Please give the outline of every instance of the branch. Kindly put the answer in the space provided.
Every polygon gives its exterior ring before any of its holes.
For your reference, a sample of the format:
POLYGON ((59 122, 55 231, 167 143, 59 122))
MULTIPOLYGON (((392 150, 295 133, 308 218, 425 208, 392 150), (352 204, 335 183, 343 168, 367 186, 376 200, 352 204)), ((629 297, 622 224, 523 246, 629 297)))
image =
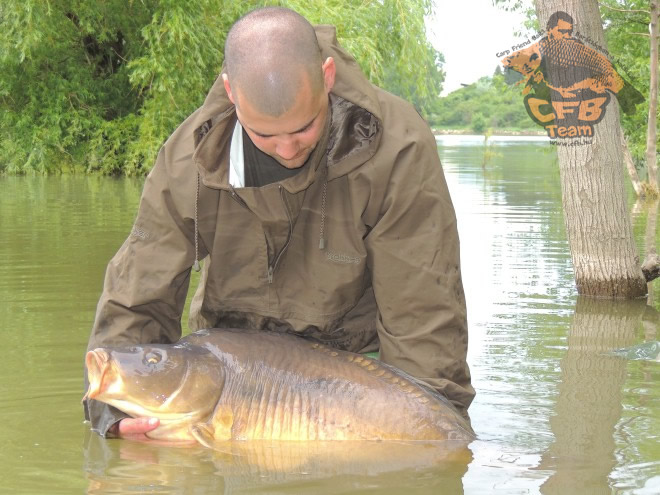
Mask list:
POLYGON ((114 47, 111 47, 112 51, 123 61, 128 63, 129 61, 125 58, 119 53, 117 51, 114 47))
POLYGON ((608 9, 620 12, 632 13, 636 12, 645 13, 650 15, 650 11, 637 9, 618 9, 605 4, 601 2, 598 2, 599 5, 608 9))
POLYGON ((650 34, 646 33, 645 33, 632 32, 627 34, 633 35, 637 35, 646 37, 650 37, 650 34))

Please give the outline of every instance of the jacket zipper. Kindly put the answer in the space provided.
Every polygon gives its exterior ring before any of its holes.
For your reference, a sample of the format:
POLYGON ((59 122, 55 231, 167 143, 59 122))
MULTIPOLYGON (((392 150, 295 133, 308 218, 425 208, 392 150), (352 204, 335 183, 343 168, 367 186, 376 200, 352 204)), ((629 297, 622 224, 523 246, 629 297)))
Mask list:
POLYGON ((247 205, 243 200, 236 192, 234 187, 230 185, 231 189, 231 195, 234 200, 240 205, 245 208, 249 210, 248 206, 247 205))
MULTIPOLYGON (((286 243, 278 254, 273 263, 268 266, 267 272, 267 276, 269 284, 272 284, 273 280, 273 274, 282 255, 290 243, 292 232, 292 221, 285 201, 283 195, 283 189, 281 185, 278 185, 280 195, 287 217, 289 224, 289 231, 286 243)), ((234 187, 231 187, 231 194, 232 198, 245 208, 249 210, 246 203, 242 199, 235 191, 234 187)), ((268 242, 266 238, 266 244, 268 247, 268 242)))
POLYGON ((268 279, 270 285, 273 281, 273 274, 283 254, 286 250, 290 242, 292 234, 292 222, 290 214, 283 195, 283 189, 281 185, 278 185, 279 190, 281 199, 286 213, 289 224, 289 230, 286 243, 280 251, 274 261, 273 264, 268 267, 268 279))
MULTIPOLYGON (((249 211, 249 207, 247 205, 240 196, 236 192, 234 187, 230 185, 231 189, 231 195, 234 200, 240 205, 249 211)), ((269 284, 272 284, 273 276, 274 266, 269 265, 267 271, 267 276, 269 284)), ((268 253, 268 240, 264 234, 264 238, 266 245, 266 249, 268 253)), ((287 213, 288 215, 288 210, 287 213)))

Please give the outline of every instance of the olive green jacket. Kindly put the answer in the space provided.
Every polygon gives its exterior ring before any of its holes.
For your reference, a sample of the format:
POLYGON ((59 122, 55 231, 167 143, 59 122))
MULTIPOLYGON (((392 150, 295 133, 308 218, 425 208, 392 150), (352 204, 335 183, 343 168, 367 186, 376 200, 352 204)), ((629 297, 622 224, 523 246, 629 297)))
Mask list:
MULTIPOLYGON (((146 182, 133 231, 109 264, 88 349, 131 343, 172 343, 181 337, 181 318, 195 256, 203 258, 202 278, 191 308, 191 327, 251 328, 295 333, 355 352, 380 349, 380 359, 403 370, 446 395, 465 414, 474 394, 466 361, 468 335, 464 294, 461 280, 456 219, 431 131, 411 105, 369 83, 353 59, 337 45, 334 27, 316 27, 324 58, 333 56, 338 74, 331 96, 331 111, 322 137, 305 168, 292 178, 258 188, 233 188, 229 183, 228 155, 236 115, 219 76, 202 106, 167 139, 146 182)), ((85 410, 94 430, 102 434, 123 415, 97 401, 87 401, 85 410)))

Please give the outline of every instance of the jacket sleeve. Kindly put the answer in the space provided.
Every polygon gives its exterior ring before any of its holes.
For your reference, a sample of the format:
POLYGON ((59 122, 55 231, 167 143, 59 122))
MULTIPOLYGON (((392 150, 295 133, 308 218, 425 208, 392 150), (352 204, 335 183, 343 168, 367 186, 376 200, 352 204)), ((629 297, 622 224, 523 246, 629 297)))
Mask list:
MULTIPOLYGON (((194 207, 197 175, 192 170, 192 161, 188 158, 187 172, 172 173, 165 146, 159 154, 156 164, 146 179, 136 220, 130 234, 117 253, 108 264, 104 284, 87 350, 105 346, 115 346, 142 343, 173 343, 181 337, 181 318, 190 278, 190 269, 194 261, 194 221, 181 213, 183 204, 190 201, 189 211, 194 207)), ((92 429, 104 436, 110 426, 126 416, 113 408, 90 399, 84 405, 86 419, 90 420, 92 429)), ((85 368, 85 387, 88 382, 85 368)))
POLYGON ((387 177, 383 177, 380 209, 377 220, 365 240, 378 311, 377 328, 380 341, 380 358, 425 382, 447 397, 464 416, 475 394, 466 360, 468 339, 465 298, 461 278, 459 244, 455 214, 439 159, 435 139, 424 122, 415 114, 420 124, 414 132, 408 127, 402 131, 404 144, 394 151, 387 143, 387 135, 383 137, 388 154, 395 157, 387 177))

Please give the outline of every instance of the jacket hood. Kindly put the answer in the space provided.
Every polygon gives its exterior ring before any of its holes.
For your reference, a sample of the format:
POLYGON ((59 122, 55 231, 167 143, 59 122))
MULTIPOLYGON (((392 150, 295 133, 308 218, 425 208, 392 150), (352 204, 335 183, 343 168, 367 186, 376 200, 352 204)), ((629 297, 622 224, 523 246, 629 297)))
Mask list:
POLYGON ((337 76, 332 93, 366 110, 380 121, 382 118, 380 106, 374 87, 368 80, 353 57, 340 47, 336 37, 336 30, 334 26, 326 25, 318 25, 315 29, 324 61, 327 57, 333 57, 336 65, 337 76))
MULTIPOLYGON (((382 128, 382 112, 375 88, 367 79, 352 56, 338 45, 335 26, 325 25, 314 26, 321 50, 322 58, 333 57, 336 67, 335 84, 331 92, 332 112, 332 119, 327 147, 329 152, 328 161, 328 180, 344 175, 368 160, 377 150, 382 128)), ((190 117, 193 131, 196 151, 194 158, 197 163, 204 183, 212 187, 228 183, 228 172, 225 167, 221 167, 222 157, 227 157, 229 142, 228 136, 236 121, 235 108, 229 99, 223 84, 222 70, 208 94, 202 106, 190 117)))

